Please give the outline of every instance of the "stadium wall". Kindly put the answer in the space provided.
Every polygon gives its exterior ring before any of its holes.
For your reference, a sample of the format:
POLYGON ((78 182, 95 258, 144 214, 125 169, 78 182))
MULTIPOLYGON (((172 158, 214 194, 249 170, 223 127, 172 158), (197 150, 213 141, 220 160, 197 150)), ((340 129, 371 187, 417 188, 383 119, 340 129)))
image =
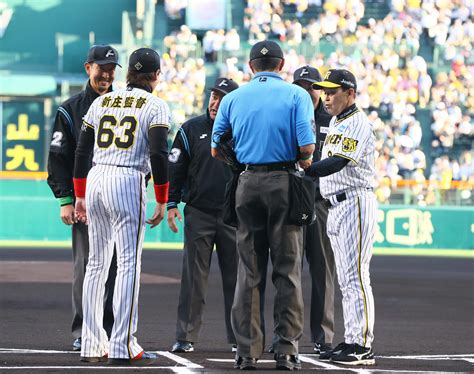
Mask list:
MULTIPOLYGON (((464 251, 464 255, 474 257, 474 206, 464 207, 423 207, 403 205, 381 205, 378 211, 378 225, 375 240, 375 246, 383 251, 378 253, 427 254, 434 250, 443 253, 454 254, 458 251, 464 251)), ((59 219, 59 205, 53 196, 45 180, 0 180, 0 246, 70 247, 71 234, 70 227, 64 225, 59 219)), ((165 221, 154 230, 146 229, 145 247, 156 248, 182 248, 183 232, 182 222, 179 226, 179 234, 174 234, 168 228, 165 221)), ((149 188, 147 216, 151 216, 154 206, 153 190, 149 188)))

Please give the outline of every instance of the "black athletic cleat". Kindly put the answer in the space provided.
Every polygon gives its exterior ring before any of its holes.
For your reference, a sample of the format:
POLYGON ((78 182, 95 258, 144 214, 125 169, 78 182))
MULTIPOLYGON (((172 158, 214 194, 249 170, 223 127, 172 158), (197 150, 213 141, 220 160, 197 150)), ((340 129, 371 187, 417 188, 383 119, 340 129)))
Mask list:
POLYGON ((332 346, 331 344, 321 343, 314 343, 314 347, 313 349, 316 354, 319 354, 327 352, 332 350, 332 346))
POLYGON ((343 342, 339 344, 338 344, 334 349, 323 352, 320 353, 319 360, 325 361, 329 361, 333 355, 341 353, 349 344, 343 342))
POLYGON ((331 357, 331 361, 338 364, 349 365, 374 365, 375 363, 374 355, 372 349, 368 347, 363 347, 357 344, 351 344, 346 347, 343 351, 338 354, 336 354, 331 357))
POLYGON ((192 342, 182 341, 178 341, 173 345, 172 350, 172 352, 175 353, 182 353, 193 352, 194 350, 194 343, 192 342))
POLYGON ((301 368, 301 363, 297 355, 279 354, 275 354, 274 358, 276 362, 276 369, 279 370, 300 370, 301 368))
POLYGON ((108 365, 127 366, 145 366, 153 364, 157 359, 157 355, 153 353, 144 351, 132 359, 108 358, 108 365))

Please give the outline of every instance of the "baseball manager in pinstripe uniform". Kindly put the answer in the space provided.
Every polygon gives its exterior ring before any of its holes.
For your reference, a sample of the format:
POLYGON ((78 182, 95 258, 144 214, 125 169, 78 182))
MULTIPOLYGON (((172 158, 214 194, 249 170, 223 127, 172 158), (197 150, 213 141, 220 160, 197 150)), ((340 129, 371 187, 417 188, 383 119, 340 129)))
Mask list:
POLYGON ((324 90, 325 98, 324 103, 329 113, 333 115, 324 144, 321 161, 313 163, 308 171, 310 175, 321 177, 320 182, 321 193, 329 209, 327 231, 333 249, 339 283, 343 298, 343 311, 345 330, 344 341, 321 358, 345 365, 370 365, 375 363, 372 349, 374 321, 374 302, 370 280, 370 261, 372 256, 374 235, 376 226, 377 202, 373 193, 375 174, 375 137, 372 126, 367 117, 355 104, 357 85, 355 76, 347 69, 330 69, 322 82, 314 82, 315 88, 324 90))
POLYGON ((157 52, 148 48, 141 48, 131 53, 127 75, 127 87, 99 97, 93 103, 84 118, 75 158, 74 183, 76 198, 76 216, 83 222, 89 222, 90 255, 85 277, 83 297, 84 315, 81 354, 81 360, 87 362, 107 361, 115 365, 145 365, 153 363, 157 355, 143 350, 135 336, 138 325, 138 298, 140 286, 141 258, 146 222, 155 228, 164 218, 168 192, 168 157, 167 136, 170 122, 170 112, 167 104, 151 93, 158 84, 160 72, 160 59, 157 52), (115 319, 110 341, 101 325, 105 279, 112 257, 114 241, 116 245, 118 268, 113 307, 115 319), (154 214, 145 222, 146 204, 146 176, 152 171, 156 201, 154 214), (94 148, 93 166, 88 173, 88 157, 94 148))

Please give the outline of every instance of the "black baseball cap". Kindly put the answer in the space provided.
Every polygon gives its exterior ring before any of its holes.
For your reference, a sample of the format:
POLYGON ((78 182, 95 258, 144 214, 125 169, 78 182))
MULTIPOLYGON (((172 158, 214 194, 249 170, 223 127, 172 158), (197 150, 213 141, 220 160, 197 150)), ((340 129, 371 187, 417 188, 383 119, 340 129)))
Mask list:
POLYGON ((295 71, 293 75, 293 83, 298 82, 296 81, 304 80, 313 83, 322 81, 322 78, 319 71, 315 68, 308 65, 301 67, 296 70, 295 71))
POLYGON ((154 50, 149 48, 141 48, 136 50, 130 55, 129 62, 129 70, 134 71, 141 73, 147 73, 156 72, 160 67, 160 57, 158 53, 154 50))
POLYGON ((357 89, 357 84, 355 76, 349 71, 345 69, 330 69, 322 82, 313 83, 313 87, 318 89, 325 88, 336 88, 340 87, 357 89))
POLYGON ((283 52, 280 46, 275 42, 266 40, 258 42, 252 46, 250 53, 250 61, 261 58, 270 57, 278 58, 283 60, 283 52))
POLYGON ((117 50, 109 45, 94 45, 89 49, 87 58, 86 63, 91 63, 93 62, 100 65, 111 64, 115 64, 121 67, 121 66, 118 62, 118 54, 117 50))
POLYGON ((224 95, 231 92, 239 87, 239 86, 236 82, 231 79, 229 79, 224 77, 220 77, 216 79, 216 80, 213 87, 209 89, 212 91, 217 91, 223 93, 224 95))

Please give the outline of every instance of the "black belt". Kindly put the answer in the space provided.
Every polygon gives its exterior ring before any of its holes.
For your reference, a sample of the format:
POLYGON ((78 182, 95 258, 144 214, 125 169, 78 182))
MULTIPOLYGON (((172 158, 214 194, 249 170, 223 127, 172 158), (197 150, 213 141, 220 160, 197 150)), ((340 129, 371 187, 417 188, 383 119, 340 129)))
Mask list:
MULTIPOLYGON (((346 200, 347 198, 346 193, 343 193, 336 195, 335 198, 337 202, 342 202, 346 200)), ((324 199, 324 205, 328 208, 330 208, 334 206, 329 199, 324 199)))
POLYGON ((282 163, 260 164, 248 164, 245 166, 245 170, 256 171, 261 171, 266 172, 282 170, 289 170, 294 169, 296 168, 294 163, 290 162, 282 162, 282 163))

